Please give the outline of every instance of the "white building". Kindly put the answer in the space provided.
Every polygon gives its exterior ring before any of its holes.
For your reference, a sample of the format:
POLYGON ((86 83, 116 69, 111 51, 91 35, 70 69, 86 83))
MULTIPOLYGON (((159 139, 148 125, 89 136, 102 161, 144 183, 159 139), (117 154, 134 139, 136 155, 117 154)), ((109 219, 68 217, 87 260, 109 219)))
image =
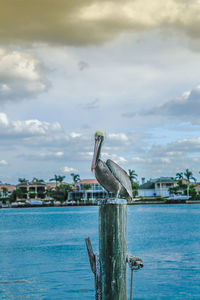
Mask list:
POLYGON ((106 198, 108 195, 107 191, 100 185, 96 179, 85 179, 75 183, 73 191, 68 193, 68 199, 69 201, 73 200, 77 200, 88 201, 94 202, 95 200, 102 199, 106 198))
POLYGON ((170 194, 169 189, 170 188, 176 186, 178 181, 170 177, 162 177, 155 179, 151 179, 145 183, 139 186, 138 194, 142 197, 154 197, 158 196, 165 197, 169 197, 170 194))

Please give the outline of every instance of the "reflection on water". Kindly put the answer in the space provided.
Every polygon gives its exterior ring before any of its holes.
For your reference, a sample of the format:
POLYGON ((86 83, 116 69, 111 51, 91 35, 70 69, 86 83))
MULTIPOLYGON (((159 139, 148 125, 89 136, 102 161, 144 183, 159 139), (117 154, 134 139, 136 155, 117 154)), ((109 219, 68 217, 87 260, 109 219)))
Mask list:
MULTIPOLYGON (((44 299, 48 300, 59 299, 76 300, 74 299, 94 300, 94 280, 90 268, 84 241, 85 237, 90 236, 95 253, 98 251, 98 207, 59 207, 55 208, 9 209, 0 211, 0 299, 44 299)), ((134 299, 198 299, 200 292, 199 282, 200 260, 199 242, 200 234, 200 220, 199 216, 200 210, 200 205, 154 205, 150 206, 128 206, 128 230, 127 235, 128 251, 142 258, 146 267, 134 273, 134 299)), ((128 287, 130 283, 130 274, 128 270, 128 287)))
POLYGON ((30 283, 30 281, 26 280, 11 280, 9 281, 0 281, 0 284, 17 284, 30 283))

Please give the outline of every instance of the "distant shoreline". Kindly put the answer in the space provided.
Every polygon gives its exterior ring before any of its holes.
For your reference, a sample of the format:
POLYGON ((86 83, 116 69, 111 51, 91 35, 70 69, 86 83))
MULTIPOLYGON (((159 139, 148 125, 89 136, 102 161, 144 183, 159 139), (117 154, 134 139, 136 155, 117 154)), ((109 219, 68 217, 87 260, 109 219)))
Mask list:
MULTIPOLYGON (((129 203, 127 204, 128 206, 139 205, 165 205, 184 204, 189 204, 187 205, 194 204, 200 204, 200 200, 193 200, 195 201, 190 200, 190 201, 169 201, 171 202, 163 201, 138 201, 133 203, 129 203)), ((60 207, 75 207, 94 206, 100 206, 96 203, 84 203, 86 204, 81 203, 83 204, 79 204, 61 205, 48 205, 50 206, 44 205, 39 205, 27 206, 9 207, 0 207, 0 209, 16 209, 25 208, 23 209, 30 208, 42 208, 55 207, 53 208, 60 207)))

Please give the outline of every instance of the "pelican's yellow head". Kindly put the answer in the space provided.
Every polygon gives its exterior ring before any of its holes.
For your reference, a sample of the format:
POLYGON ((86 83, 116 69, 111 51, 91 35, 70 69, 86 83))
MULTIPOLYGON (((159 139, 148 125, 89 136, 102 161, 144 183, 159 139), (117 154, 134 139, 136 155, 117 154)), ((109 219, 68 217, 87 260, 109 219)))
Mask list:
POLYGON ((99 138, 100 136, 102 139, 103 142, 105 138, 105 134, 103 130, 97 130, 95 134, 95 140, 99 138))
POLYGON ((93 171, 95 168, 97 162, 100 156, 101 147, 102 143, 103 142, 105 138, 105 134, 103 130, 97 130, 95 134, 95 142, 94 153, 93 157, 91 170, 93 171))

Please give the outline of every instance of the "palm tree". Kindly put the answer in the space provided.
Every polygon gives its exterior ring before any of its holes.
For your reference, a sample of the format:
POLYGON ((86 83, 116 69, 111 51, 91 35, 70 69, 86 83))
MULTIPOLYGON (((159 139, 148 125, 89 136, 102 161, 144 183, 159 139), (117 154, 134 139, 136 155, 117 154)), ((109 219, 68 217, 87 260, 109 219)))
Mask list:
POLYGON ((60 183, 64 181, 62 180, 64 180, 66 176, 60 176, 59 174, 58 178, 58 182, 60 182, 60 183))
POLYGON ((35 177, 34 177, 32 181, 39 182, 44 182, 44 180, 43 179, 39 179, 35 177))
POLYGON ((80 175, 78 174, 71 173, 70 175, 72 176, 74 184, 75 182, 76 184, 79 180, 80 182, 80 175))
POLYGON ((3 198, 4 197, 5 199, 8 195, 8 189, 6 187, 2 187, 3 198))
POLYGON ((128 169, 130 170, 128 170, 129 174, 128 175, 130 179, 131 183, 135 183, 134 182, 137 178, 138 176, 135 172, 135 170, 128 169))
POLYGON ((28 180, 24 178, 18 178, 18 181, 21 183, 28 182, 28 180))
POLYGON ((187 195, 189 198, 189 190, 190 180, 194 180, 196 183, 196 178, 194 177, 193 176, 192 170, 191 172, 189 169, 185 169, 187 170, 184 172, 185 179, 187 180, 187 195))
POLYGON ((192 171, 191 171, 188 169, 187 168, 184 174, 185 178, 189 183, 191 179, 192 180, 196 181, 196 179, 193 175, 192 171))
POLYGON ((175 179, 182 180, 183 178, 183 172, 178 172, 177 174, 176 172, 176 176, 175 179))
POLYGON ((55 181, 56 182, 56 186, 57 188, 57 183, 59 180, 59 176, 58 175, 54 175, 54 178, 48 179, 51 181, 55 181))

